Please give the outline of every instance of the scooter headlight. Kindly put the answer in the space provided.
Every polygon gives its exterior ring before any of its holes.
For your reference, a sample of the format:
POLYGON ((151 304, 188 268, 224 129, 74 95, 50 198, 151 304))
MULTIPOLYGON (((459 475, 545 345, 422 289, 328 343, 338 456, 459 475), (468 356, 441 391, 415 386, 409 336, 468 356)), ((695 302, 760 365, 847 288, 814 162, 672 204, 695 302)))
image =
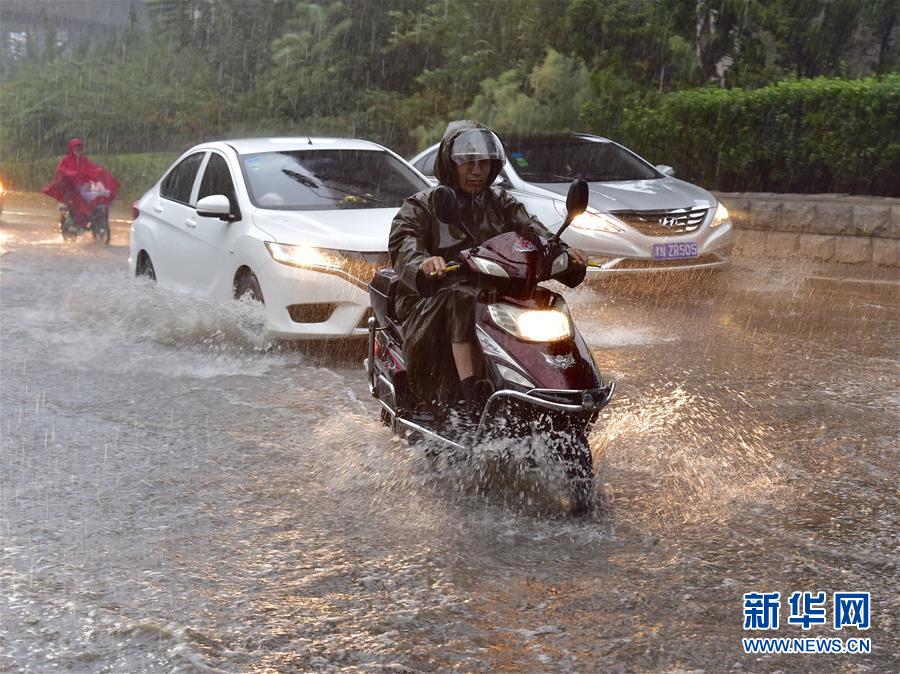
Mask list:
POLYGON ((529 380, 523 375, 515 370, 505 365, 499 363, 495 364, 501 377, 508 382, 529 389, 535 388, 535 384, 529 380))
POLYGON ((563 252, 555 258, 552 264, 551 271, 551 276, 554 276, 565 271, 569 265, 569 256, 567 252, 563 252))
POLYGON ((535 342, 553 342, 568 338, 572 335, 572 328, 569 316, 564 312, 556 309, 540 310, 531 310, 504 303, 502 304, 490 304, 488 308, 492 321, 499 327, 510 334, 520 339, 535 342))
POLYGON ((317 267, 329 269, 340 269, 343 258, 337 251, 302 245, 291 245, 272 242, 265 242, 266 247, 274 260, 287 265, 301 267, 317 267))
POLYGON ((477 269, 484 274, 494 276, 496 277, 509 278, 508 273, 498 264, 492 261, 476 256, 472 256, 470 259, 477 269))

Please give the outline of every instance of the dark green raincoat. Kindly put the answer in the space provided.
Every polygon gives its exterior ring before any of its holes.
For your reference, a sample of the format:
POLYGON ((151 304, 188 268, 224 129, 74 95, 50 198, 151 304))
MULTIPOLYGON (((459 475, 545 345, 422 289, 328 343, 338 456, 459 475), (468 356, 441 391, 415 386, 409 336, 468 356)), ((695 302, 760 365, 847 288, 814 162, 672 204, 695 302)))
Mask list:
POLYGON ((459 201, 461 218, 476 239, 472 241, 460 230, 440 222, 434 214, 433 199, 434 188, 427 189, 406 199, 393 221, 389 239, 389 250, 393 267, 402 281, 397 301, 397 313, 403 324, 405 361, 412 390, 423 400, 451 400, 459 397, 459 381, 452 355, 451 342, 476 342, 474 330, 474 309, 479 289, 461 276, 447 275, 436 293, 429 297, 422 296, 425 289, 432 282, 419 269, 428 257, 441 256, 448 262, 458 260, 460 252, 504 232, 515 231, 526 236, 537 235, 548 237, 551 233, 505 190, 491 186, 502 167, 499 161, 494 161, 486 189, 478 195, 470 195, 458 187, 456 164, 449 158, 453 140, 462 133, 474 128, 485 128, 476 122, 464 120, 450 123, 442 139, 435 164, 435 175, 440 183, 453 189, 459 201))

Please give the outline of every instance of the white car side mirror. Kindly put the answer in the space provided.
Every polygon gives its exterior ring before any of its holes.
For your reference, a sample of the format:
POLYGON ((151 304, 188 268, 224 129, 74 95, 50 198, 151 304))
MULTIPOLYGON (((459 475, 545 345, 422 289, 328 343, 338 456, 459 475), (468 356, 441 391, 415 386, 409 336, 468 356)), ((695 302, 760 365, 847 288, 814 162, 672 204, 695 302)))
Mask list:
POLYGON ((199 216, 208 217, 216 217, 226 221, 231 219, 231 208, 229 200, 225 195, 218 194, 205 197, 197 201, 196 210, 199 216))
POLYGON ((499 187, 506 189, 510 189, 513 187, 511 182, 505 173, 501 171, 498 175, 493 182, 493 185, 499 187))
POLYGON ((668 165, 657 165, 655 168, 666 177, 675 177, 675 172, 674 168, 668 165))

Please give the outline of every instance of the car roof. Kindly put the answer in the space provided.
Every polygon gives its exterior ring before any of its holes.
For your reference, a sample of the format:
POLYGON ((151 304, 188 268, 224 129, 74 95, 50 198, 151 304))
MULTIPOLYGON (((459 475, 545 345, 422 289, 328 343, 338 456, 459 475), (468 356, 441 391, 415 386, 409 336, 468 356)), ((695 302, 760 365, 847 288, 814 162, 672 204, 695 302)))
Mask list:
POLYGON ((240 155, 268 152, 276 152, 292 150, 322 149, 341 150, 365 150, 384 151, 386 148, 373 142, 359 139, 298 136, 291 137, 250 138, 223 140, 201 145, 194 149, 210 148, 228 146, 240 155))
MULTIPOLYGON (((576 132, 568 132, 566 133, 521 133, 499 134, 504 147, 525 142, 540 144, 546 144, 576 138, 596 142, 614 142, 607 138, 591 134, 576 132)), ((440 143, 434 143, 416 154, 409 159, 411 163, 419 160, 424 156, 437 149, 440 143)))
POLYGON ((500 136, 504 144, 525 142, 536 143, 551 143, 563 140, 578 139, 600 142, 611 142, 609 139, 596 135, 584 133, 537 133, 533 134, 523 133, 513 133, 500 136))

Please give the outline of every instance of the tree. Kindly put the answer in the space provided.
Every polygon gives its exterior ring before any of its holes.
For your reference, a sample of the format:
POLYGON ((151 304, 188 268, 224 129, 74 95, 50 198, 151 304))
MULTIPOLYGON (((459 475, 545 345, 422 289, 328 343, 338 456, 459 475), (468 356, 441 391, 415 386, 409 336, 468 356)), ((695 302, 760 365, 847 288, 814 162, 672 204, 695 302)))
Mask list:
POLYGON ((296 13, 294 0, 148 0, 152 17, 160 31, 176 44, 191 48, 205 55, 207 62, 215 64, 217 85, 225 98, 253 90, 258 77, 269 66, 273 41, 281 34, 287 21, 296 13))
POLYGON ((215 132, 222 118, 213 77, 203 59, 193 52, 161 40, 144 40, 120 59, 101 51, 81 59, 59 59, 46 63, 24 64, 10 81, 0 83, 0 108, 2 143, 5 151, 23 155, 59 153, 70 137, 77 136, 90 140, 95 152, 122 152, 167 149, 215 132))
POLYGON ((495 78, 487 78, 481 84, 481 91, 467 111, 467 115, 506 132, 552 131, 579 130, 581 126, 581 109, 590 92, 590 79, 586 68, 580 59, 567 57, 552 49, 548 49, 544 61, 534 67, 526 79, 518 69, 507 70, 495 78))

